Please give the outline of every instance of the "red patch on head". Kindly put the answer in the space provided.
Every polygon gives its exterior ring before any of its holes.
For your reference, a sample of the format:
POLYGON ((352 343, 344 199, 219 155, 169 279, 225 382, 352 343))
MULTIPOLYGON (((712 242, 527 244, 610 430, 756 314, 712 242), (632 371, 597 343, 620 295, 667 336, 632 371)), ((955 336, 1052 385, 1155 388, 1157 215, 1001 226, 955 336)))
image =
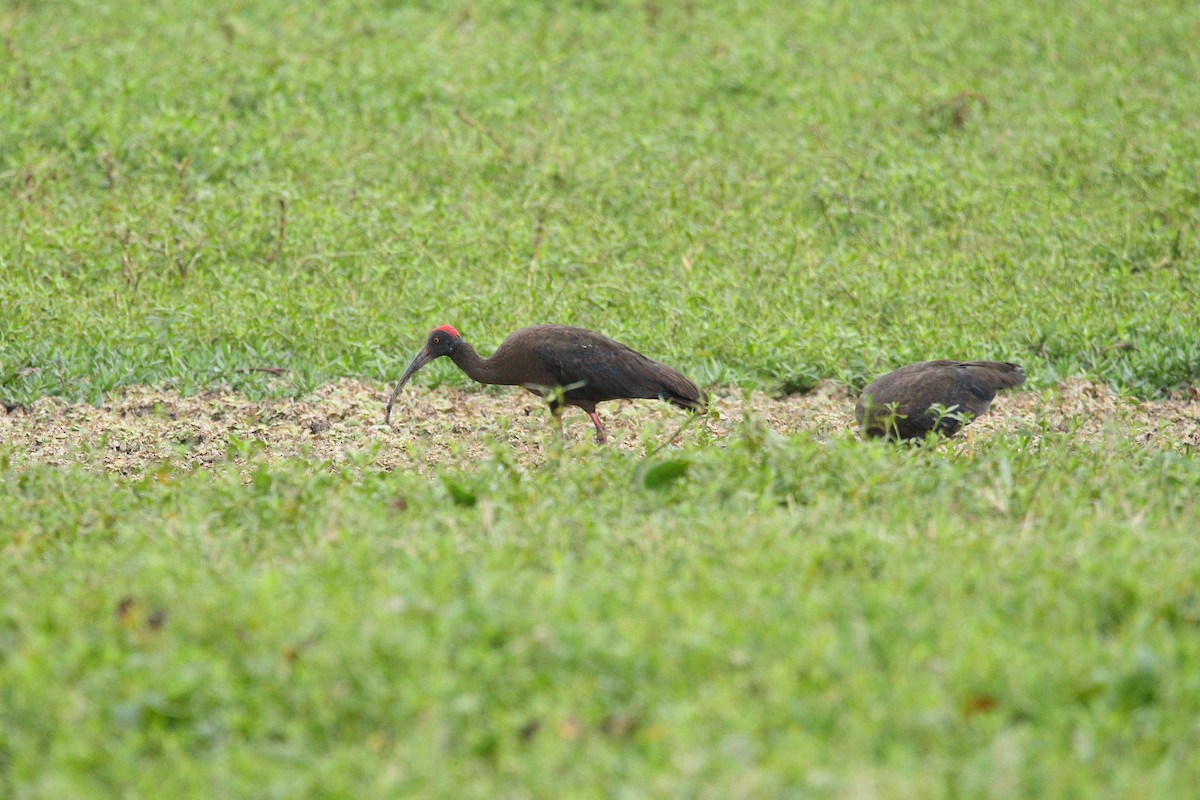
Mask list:
POLYGON ((456 329, 452 326, 448 324, 437 327, 433 330, 438 331, 444 332, 452 336, 456 337, 460 337, 460 335, 456 329))

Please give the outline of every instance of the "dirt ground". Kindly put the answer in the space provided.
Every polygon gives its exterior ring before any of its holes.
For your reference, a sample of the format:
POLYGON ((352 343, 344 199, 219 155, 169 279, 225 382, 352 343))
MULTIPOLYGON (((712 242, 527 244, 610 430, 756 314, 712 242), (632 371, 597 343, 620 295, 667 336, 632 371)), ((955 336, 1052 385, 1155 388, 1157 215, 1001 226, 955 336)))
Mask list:
MULTIPOLYGON (((498 444, 507 444, 520 461, 536 462, 560 442, 542 400, 522 390, 407 389, 398 399, 390 428, 382 423, 388 386, 345 380, 325 386, 302 399, 252 401, 231 392, 211 392, 187 397, 150 387, 134 387, 114 394, 100 407, 46 398, 6 413, 0 407, 0 446, 20 462, 60 465, 74 463, 130 475, 162 461, 199 468, 256 452, 275 458, 299 457, 331 465, 355 462, 379 468, 429 470, 444 464, 465 465, 489 454, 498 444)), ((989 413, 971 425, 976 441, 995 435, 1036 434, 1044 426, 1080 437, 1121 436, 1144 446, 1192 451, 1200 446, 1200 391, 1179 399, 1141 403, 1121 398, 1104 386, 1070 380, 1046 392, 1001 393, 989 413)), ((853 398, 834 386, 807 395, 777 398, 732 389, 715 393, 719 419, 706 419, 682 432, 679 443, 707 435, 718 444, 749 416, 764 422, 781 435, 807 431, 819 438, 854 436, 853 398)), ((606 403, 599 409, 609 431, 609 446, 639 451, 668 439, 689 415, 660 402, 606 403)), ((565 416, 569 448, 594 446, 594 430, 583 413, 569 408, 565 416)))

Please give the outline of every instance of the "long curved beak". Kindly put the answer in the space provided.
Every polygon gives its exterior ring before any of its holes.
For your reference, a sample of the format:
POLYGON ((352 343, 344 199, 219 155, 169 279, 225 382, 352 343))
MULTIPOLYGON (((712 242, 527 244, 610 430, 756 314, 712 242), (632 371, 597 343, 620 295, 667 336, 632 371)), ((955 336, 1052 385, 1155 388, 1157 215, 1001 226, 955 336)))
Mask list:
POLYGON ((395 400, 403 387, 411 378, 416 372, 432 360, 432 358, 426 349, 422 348, 418 353, 399 379, 387 404, 385 414, 385 424, 390 425, 390 416, 395 400))

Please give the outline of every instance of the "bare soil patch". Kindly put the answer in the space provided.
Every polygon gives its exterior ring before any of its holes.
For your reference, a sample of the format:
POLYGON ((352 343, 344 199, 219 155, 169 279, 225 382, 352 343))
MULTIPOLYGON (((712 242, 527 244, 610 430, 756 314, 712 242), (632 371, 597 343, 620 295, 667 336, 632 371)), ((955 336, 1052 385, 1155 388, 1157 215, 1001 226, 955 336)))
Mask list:
MULTIPOLYGON (((186 396, 152 387, 134 387, 114 394, 100 407, 47 398, 0 415, 0 445, 20 461, 54 465, 77 464, 131 475, 163 462, 200 468, 260 451, 267 458, 301 457, 332 466, 357 461, 386 469, 429 470, 445 464, 469 465, 499 446, 509 447, 519 460, 534 462, 544 457, 546 448, 561 446, 546 407, 539 398, 519 390, 409 389, 397 401, 391 429, 382 423, 388 386, 347 380, 327 385, 304 398, 254 401, 229 391, 186 396)), ((1073 379, 1047 391, 1000 394, 989 413, 971 425, 976 440, 995 435, 1036 435, 1043 430, 1067 432, 1080 438, 1124 437, 1144 446, 1192 451, 1200 446, 1200 393, 1168 401, 1138 402, 1120 397, 1104 386, 1073 379)), ((706 435, 719 444, 749 417, 760 421, 782 436, 805 430, 821 439, 855 435, 852 397, 834 386, 807 395, 777 398, 731 390, 715 393, 719 419, 706 419, 682 432, 678 443, 706 435)), ((618 402, 600 406, 612 447, 640 451, 668 439, 689 415, 659 402, 618 402)), ((570 408, 565 415, 568 449, 593 448, 593 429, 583 414, 570 408)))

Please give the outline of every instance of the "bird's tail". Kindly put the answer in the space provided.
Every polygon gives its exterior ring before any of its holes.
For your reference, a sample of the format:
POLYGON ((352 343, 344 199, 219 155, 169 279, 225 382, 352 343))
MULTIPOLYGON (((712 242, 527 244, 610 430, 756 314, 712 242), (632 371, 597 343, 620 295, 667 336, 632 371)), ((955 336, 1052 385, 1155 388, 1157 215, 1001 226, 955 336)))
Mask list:
POLYGON ((970 368, 972 372, 987 381, 994 390, 1011 388, 1022 385, 1027 379, 1019 365, 1007 362, 980 361, 982 362, 965 362, 963 366, 970 368))
POLYGON ((682 408, 693 411, 706 411, 711 398, 693 382, 676 370, 653 360, 642 357, 646 368, 645 380, 641 383, 647 393, 639 395, 648 398, 657 398, 682 408))
POLYGON ((695 412, 703 412, 707 410, 711 399, 707 393, 697 387, 687 380, 687 387, 678 387, 686 390, 682 391, 673 390, 661 395, 662 399, 676 406, 695 412))

